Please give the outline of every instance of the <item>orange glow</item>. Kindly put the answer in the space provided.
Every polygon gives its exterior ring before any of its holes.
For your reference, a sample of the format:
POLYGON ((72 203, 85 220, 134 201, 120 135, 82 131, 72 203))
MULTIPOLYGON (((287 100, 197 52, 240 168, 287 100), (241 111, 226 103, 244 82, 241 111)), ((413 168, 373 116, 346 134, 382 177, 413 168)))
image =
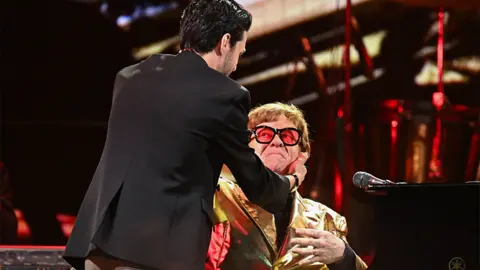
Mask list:
POLYGON ((439 158, 440 150, 441 135, 442 127, 441 119, 437 116, 436 123, 436 130, 435 135, 433 139, 432 152, 432 156, 430 162, 429 171, 428 175, 430 179, 437 179, 441 177, 442 175, 441 166, 441 162, 439 158))
POLYGON ((337 116, 338 118, 342 118, 344 113, 343 112, 342 108, 341 110, 340 108, 337 112, 337 116))
POLYGON ((396 169, 397 143, 398 127, 398 123, 396 120, 392 120, 394 121, 391 121, 391 133, 390 154, 390 158, 389 175, 390 179, 395 179, 396 169))
POLYGON ((398 100, 388 99, 390 100, 386 100, 382 102, 383 106, 386 108, 393 109, 398 107, 399 106, 399 102, 398 100))
POLYGON ((57 212, 56 218, 59 223, 60 223, 61 227, 63 233, 67 238, 70 237, 71 232, 73 228, 74 224, 76 220, 76 217, 74 216, 63 214, 58 214, 57 212))
MULTIPOLYGON (((17 236, 21 239, 27 239, 31 237, 31 230, 29 225, 24 219, 22 211, 18 209, 15 209, 14 211, 18 222, 17 236)), ((57 214, 56 217, 57 221, 60 223, 63 234, 68 238, 70 235, 74 225, 76 218, 75 216, 61 214, 57 214)))
POLYGON ((438 110, 444 105, 445 101, 445 97, 443 93, 441 92, 434 92, 432 98, 432 102, 433 104, 436 108, 438 110))
POLYGON ((17 236, 21 239, 29 238, 31 236, 31 232, 30 228, 28 224, 24 219, 23 217, 23 213, 20 210, 16 209, 14 211, 16 217, 18 221, 17 236))
POLYGON ((334 188, 334 207, 335 211, 340 212, 342 208, 343 200, 343 186, 341 174, 337 165, 335 165, 335 169, 334 188))

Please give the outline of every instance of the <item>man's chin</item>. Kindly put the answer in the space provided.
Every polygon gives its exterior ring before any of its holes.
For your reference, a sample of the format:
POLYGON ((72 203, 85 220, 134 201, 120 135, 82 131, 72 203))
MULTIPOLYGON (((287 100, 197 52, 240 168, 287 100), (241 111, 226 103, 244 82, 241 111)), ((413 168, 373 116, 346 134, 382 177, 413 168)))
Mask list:
POLYGON ((264 163, 266 167, 275 172, 281 174, 283 174, 285 170, 285 166, 283 166, 277 163, 271 163, 267 161, 267 162, 264 163))

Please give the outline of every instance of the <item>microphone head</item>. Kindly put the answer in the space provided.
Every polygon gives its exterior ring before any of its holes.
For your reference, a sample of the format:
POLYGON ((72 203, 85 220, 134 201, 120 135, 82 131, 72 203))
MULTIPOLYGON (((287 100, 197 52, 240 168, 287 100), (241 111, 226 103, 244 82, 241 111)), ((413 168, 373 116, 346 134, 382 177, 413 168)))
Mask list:
POLYGON ((364 188, 368 186, 371 178, 372 178, 371 175, 365 172, 359 171, 360 172, 356 172, 353 177, 353 182, 355 186, 362 188, 364 188))

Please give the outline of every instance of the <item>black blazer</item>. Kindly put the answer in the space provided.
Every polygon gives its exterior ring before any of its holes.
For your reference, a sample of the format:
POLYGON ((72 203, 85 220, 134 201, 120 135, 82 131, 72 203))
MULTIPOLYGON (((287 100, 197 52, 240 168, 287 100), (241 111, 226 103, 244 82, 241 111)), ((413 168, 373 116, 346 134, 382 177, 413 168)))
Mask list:
POLYGON ((270 211, 275 211, 285 206, 289 191, 289 179, 267 169, 248 145, 250 137, 247 125, 250 102, 249 92, 239 84, 213 69, 196 53, 184 52, 176 56, 166 55, 155 55, 140 63, 127 67, 119 72, 116 78, 105 146, 98 166, 80 209, 75 225, 65 251, 65 259, 77 269, 83 269, 84 259, 94 246, 115 257, 155 269, 182 270, 204 269, 213 221, 213 198, 222 164, 227 165, 250 200, 270 211))

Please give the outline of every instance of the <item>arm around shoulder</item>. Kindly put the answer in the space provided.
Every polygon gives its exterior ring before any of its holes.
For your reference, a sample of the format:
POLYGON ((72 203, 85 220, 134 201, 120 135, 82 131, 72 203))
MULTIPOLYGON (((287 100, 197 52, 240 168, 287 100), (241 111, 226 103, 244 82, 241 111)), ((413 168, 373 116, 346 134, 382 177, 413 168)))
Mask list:
POLYGON ((223 149, 225 154, 224 159, 226 164, 232 172, 239 185, 249 200, 256 204, 271 212, 284 208, 286 204, 291 182, 289 178, 278 174, 266 168, 260 159, 248 145, 250 141, 251 134, 248 128, 248 113, 250 109, 250 99, 249 92, 245 89, 234 101, 222 124, 223 128, 218 137, 218 142, 223 149))

